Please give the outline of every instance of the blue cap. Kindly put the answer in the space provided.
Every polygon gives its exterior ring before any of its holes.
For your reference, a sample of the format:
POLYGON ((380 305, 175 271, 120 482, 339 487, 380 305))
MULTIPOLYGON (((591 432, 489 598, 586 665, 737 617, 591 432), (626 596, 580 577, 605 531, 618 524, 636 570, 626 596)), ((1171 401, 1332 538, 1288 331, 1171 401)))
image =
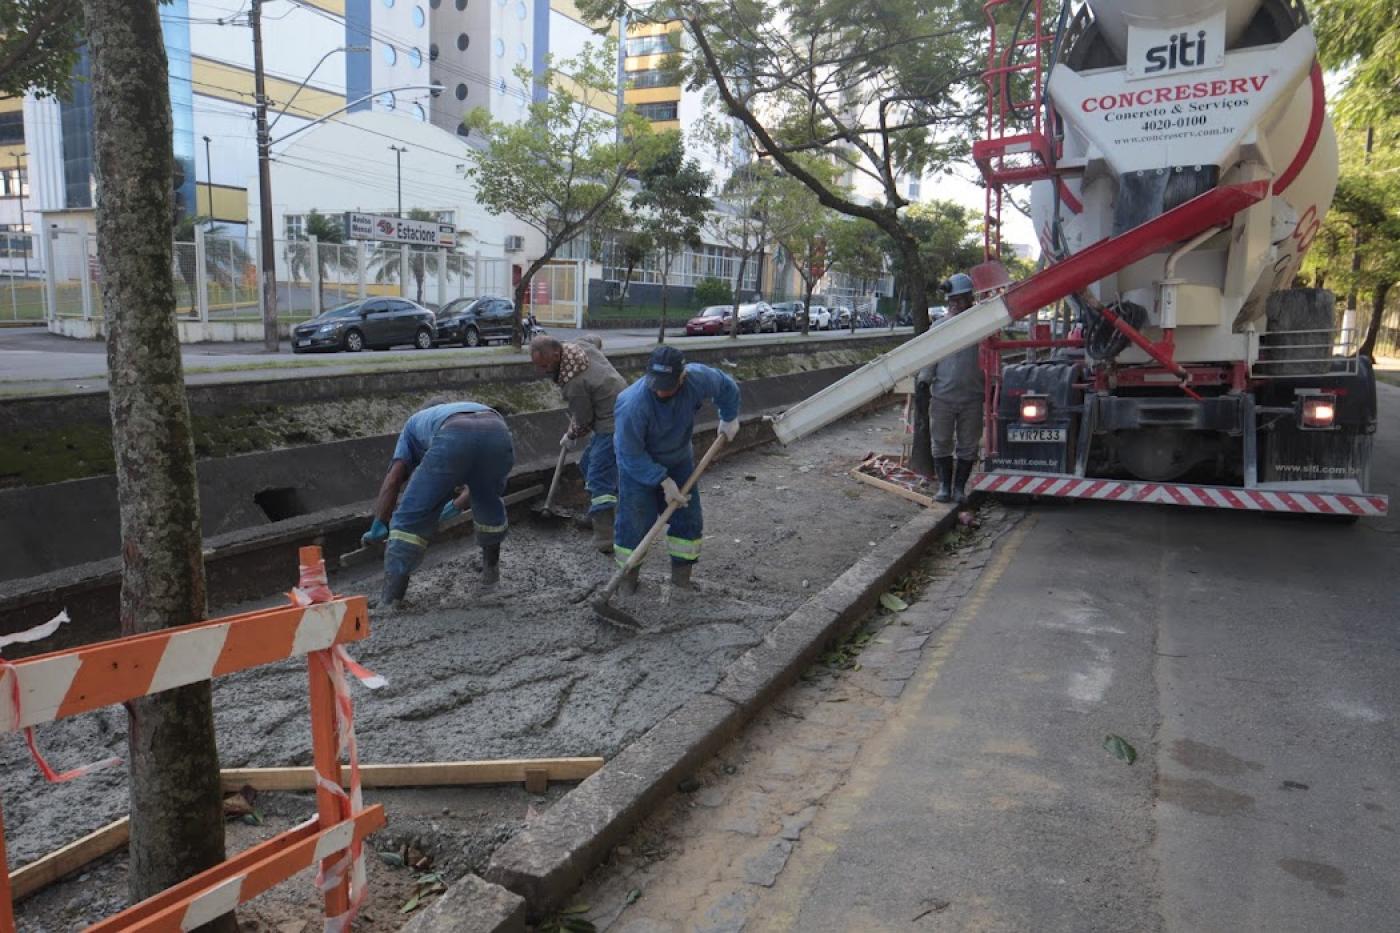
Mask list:
POLYGON ((652 352, 647 367, 648 387, 653 390, 670 391, 677 387, 684 372, 685 360, 683 353, 678 349, 665 345, 660 345, 652 352))

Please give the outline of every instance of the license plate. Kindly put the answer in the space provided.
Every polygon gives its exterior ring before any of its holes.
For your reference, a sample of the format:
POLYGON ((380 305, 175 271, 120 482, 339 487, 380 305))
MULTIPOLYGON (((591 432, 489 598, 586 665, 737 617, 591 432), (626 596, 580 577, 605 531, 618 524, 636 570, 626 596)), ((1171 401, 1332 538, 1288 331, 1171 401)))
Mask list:
POLYGON ((1043 428, 1008 427, 1007 432, 1008 442, 1017 443, 1066 442, 1067 438, 1067 429, 1062 427, 1043 428))
POLYGON ((297 340, 297 346, 309 346, 312 341, 308 338, 303 338, 297 340))

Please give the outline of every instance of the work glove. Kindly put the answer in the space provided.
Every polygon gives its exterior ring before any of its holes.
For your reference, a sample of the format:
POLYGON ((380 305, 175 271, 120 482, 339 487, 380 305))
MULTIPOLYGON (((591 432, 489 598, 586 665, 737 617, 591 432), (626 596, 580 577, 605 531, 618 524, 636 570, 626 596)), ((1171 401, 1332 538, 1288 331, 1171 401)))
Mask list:
POLYGON ((666 477, 660 485, 668 504, 674 504, 679 508, 685 507, 688 503, 688 497, 682 495, 679 487, 672 478, 666 477))
POLYGON ((456 504, 456 500, 449 500, 443 507, 441 511, 439 520, 444 523, 461 515, 462 511, 456 504))
POLYGON ((375 518, 369 530, 361 538, 361 542, 363 546, 368 546, 375 543, 381 543, 387 540, 389 533, 389 529, 385 522, 379 518, 375 518))
POLYGON ((727 442, 733 442, 737 435, 740 427, 741 426, 737 418, 730 421, 721 420, 718 426, 719 433, 724 436, 727 442))
POLYGON ((560 446, 570 451, 576 450, 581 441, 581 437, 576 437, 567 431, 561 439, 560 446))

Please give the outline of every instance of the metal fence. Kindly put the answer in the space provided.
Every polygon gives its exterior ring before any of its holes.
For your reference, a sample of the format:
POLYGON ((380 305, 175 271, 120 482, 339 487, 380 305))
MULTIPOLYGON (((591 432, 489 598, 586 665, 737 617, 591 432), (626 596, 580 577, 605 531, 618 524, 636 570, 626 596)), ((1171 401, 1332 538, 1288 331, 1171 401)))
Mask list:
MULTIPOLYGON (((373 295, 402 296, 436 309, 457 298, 510 294, 509 263, 502 258, 361 242, 349 244, 320 243, 312 239, 275 241, 278 321, 288 325, 344 303, 373 295)), ((34 243, 29 236, 11 238, 27 242, 8 249, 0 236, 0 319, 35 320, 62 318, 101 320, 103 315, 95 235, 72 230, 57 230, 44 242, 34 243), (48 248, 39 256, 31 249, 25 266, 25 247, 48 248)), ((247 323, 263 318, 259 241, 253 236, 242 238, 207 236, 198 229, 192 241, 175 241, 171 271, 178 319, 189 321, 247 323)))

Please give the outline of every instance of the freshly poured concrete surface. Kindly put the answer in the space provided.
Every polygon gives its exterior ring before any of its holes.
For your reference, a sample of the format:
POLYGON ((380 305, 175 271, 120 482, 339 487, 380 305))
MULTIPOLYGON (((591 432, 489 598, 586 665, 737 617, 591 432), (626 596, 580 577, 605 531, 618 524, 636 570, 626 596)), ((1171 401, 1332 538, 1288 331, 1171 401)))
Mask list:
MULTIPOLYGON (((701 482, 707 530, 694 595, 670 593, 665 552, 654 553, 643 573, 643 592, 621 603, 648 625, 649 632, 634 635, 600 623, 580 598, 612 572, 612 561, 590 549, 588 534, 569 526, 513 525, 503 551, 503 584, 487 597, 475 593, 477 551, 470 541, 431 549, 400 610, 372 613, 372 637, 350 648, 354 656, 389 679, 391 685, 373 694, 356 688, 356 721, 362 761, 380 762, 578 755, 611 756, 685 699, 718 683, 725 666, 779 620, 917 511, 918 506, 855 482, 846 472, 870 450, 898 451, 902 436, 897 410, 851 419, 788 449, 771 446, 721 460, 701 482)), ((19 740, 0 745, 10 859, 14 866, 30 861, 126 813, 124 772, 103 773, 65 785, 42 786, 19 740)), ((303 660, 241 673, 215 682, 215 707, 224 766, 303 764, 310 759, 303 660)), ((115 709, 42 727, 39 739, 58 767, 124 751, 125 713, 115 709)), ((331 580, 338 592, 376 592, 379 570, 331 580)), ((266 581, 270 592, 293 584, 290 566, 286 578, 266 581)))

